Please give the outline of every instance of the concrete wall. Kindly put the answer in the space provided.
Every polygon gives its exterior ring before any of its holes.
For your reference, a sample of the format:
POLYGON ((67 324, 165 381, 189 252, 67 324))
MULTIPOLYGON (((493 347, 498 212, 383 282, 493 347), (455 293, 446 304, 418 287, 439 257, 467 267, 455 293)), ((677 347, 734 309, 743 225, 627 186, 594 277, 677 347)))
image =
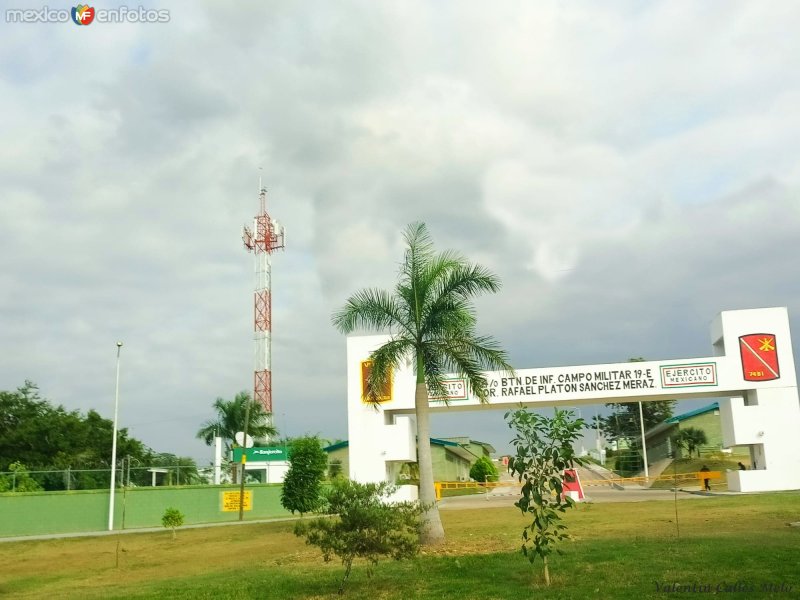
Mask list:
MULTIPOLYGON (((87 490, 67 492, 0 493, 0 537, 61 533, 104 531, 108 526, 109 490, 87 490)), ((161 518, 166 508, 175 507, 185 515, 185 524, 220 522, 238 520, 238 512, 222 512, 221 507, 222 491, 238 491, 238 486, 188 486, 183 487, 132 488, 124 492, 118 489, 115 495, 115 529, 123 529, 123 504, 124 506, 124 529, 161 526, 161 518)), ((291 516, 279 503, 282 486, 255 485, 245 488, 253 493, 253 508, 245 513, 246 520, 291 516)))
POLYGON ((751 470, 737 472, 735 477, 729 477, 728 488, 735 491, 770 491, 786 489, 800 489, 800 455, 797 450, 797 436, 800 431, 800 412, 798 408, 798 397, 796 388, 770 390, 757 390, 749 392, 746 397, 737 397, 721 400, 721 406, 723 438, 727 444, 747 445, 751 452, 751 470))

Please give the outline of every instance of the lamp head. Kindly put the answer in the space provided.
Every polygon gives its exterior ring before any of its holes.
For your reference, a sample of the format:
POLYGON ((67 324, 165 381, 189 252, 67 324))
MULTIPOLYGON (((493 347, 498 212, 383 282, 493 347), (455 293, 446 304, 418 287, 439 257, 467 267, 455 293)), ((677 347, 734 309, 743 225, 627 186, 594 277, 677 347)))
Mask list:
POLYGON ((122 347, 123 345, 124 344, 120 341, 119 340, 116 344, 118 348, 122 347))

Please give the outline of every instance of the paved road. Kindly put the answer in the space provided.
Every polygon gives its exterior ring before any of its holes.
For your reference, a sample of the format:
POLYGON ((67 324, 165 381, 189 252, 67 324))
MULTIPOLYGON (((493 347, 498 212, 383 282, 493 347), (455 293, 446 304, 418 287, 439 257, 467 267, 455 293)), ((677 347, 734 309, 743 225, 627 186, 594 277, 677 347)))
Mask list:
MULTIPOLYGON (((657 500, 673 500, 676 496, 671 490, 659 490, 630 488, 622 490, 592 486, 584 489, 588 501, 600 503, 611 502, 639 502, 657 500)), ((511 487, 497 487, 493 493, 445 498, 439 502, 439 507, 444 510, 474 508, 511 506, 519 496, 518 489, 511 487)), ((702 499, 723 494, 707 494, 679 491, 676 497, 680 500, 702 499)))
MULTIPOLYGON (((8 542, 29 541, 72 538, 124 535, 153 532, 161 532, 166 533, 169 531, 163 527, 148 527, 142 528, 108 531, 82 532, 51 534, 44 534, 24 536, 6 537, 0 537, 0 543, 8 542)), ((194 524, 184 525, 178 528, 179 530, 200 528, 249 525, 261 523, 270 523, 282 521, 295 521, 304 518, 312 518, 317 515, 308 515, 303 517, 299 516, 273 518, 271 519, 261 519, 194 524)))

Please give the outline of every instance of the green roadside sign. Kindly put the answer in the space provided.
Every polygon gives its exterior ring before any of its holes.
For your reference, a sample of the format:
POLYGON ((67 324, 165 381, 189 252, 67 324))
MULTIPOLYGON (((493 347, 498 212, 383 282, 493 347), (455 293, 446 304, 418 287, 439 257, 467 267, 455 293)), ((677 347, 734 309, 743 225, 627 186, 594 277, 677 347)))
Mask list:
MULTIPOLYGON (((253 447, 245 449, 246 463, 257 462, 282 461, 288 461, 288 448, 284 446, 268 446, 264 447, 253 447)), ((234 448, 232 451, 232 461, 240 464, 242 455, 242 448, 234 448)))

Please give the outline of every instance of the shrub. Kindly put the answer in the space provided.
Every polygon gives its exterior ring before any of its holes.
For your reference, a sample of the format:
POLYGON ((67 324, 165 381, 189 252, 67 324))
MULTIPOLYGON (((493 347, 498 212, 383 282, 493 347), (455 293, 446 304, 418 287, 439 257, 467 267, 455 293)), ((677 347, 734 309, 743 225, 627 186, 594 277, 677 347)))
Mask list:
POLYGON ((162 525, 166 528, 172 528, 172 540, 176 539, 176 528, 182 526, 184 522, 184 516, 178 509, 170 507, 166 509, 162 517, 162 525))
POLYGON ((481 456, 472 466, 470 469, 469 475, 474 481, 479 482, 498 481, 498 472, 493 462, 487 456, 481 456))
POLYGON ((389 504, 384 501, 396 488, 384 482, 364 484, 340 478, 332 481, 332 487, 324 493, 324 511, 329 517, 318 518, 309 522, 299 522, 295 528, 295 534, 306 538, 306 543, 319 547, 326 562, 334 555, 341 559, 345 572, 338 591, 340 595, 351 572, 353 561, 357 558, 364 558, 373 567, 383 555, 398 560, 415 556, 419 551, 421 524, 419 518, 424 508, 419 504, 410 502, 389 504))
POLYGON ((281 503, 283 507, 292 512, 306 513, 316 510, 321 504, 322 483, 327 467, 327 455, 323 449, 317 437, 303 437, 295 439, 291 442, 289 459, 290 465, 285 477, 281 494, 281 503))

